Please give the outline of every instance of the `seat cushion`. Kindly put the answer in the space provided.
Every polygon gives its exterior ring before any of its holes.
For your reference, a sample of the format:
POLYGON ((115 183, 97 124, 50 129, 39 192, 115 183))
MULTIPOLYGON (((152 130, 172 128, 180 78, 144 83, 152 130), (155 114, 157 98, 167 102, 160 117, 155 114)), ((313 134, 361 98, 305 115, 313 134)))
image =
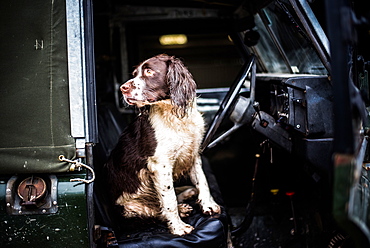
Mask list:
MULTIPOLYGON (((195 206, 195 213, 189 217, 183 218, 183 221, 193 226, 194 230, 189 234, 182 236, 174 235, 169 232, 165 224, 154 220, 151 223, 139 224, 140 220, 133 221, 126 226, 131 228, 131 231, 127 230, 122 232, 118 238, 119 247, 131 248, 132 247, 158 247, 162 248, 167 247, 172 247, 176 248, 185 247, 226 247, 227 241, 227 234, 228 230, 227 217, 225 210, 222 207, 222 213, 212 216, 207 216, 201 213, 200 209, 195 206), (136 222, 136 228, 132 228, 135 224, 132 222, 136 222)), ((151 222, 148 219, 147 222, 151 222)))

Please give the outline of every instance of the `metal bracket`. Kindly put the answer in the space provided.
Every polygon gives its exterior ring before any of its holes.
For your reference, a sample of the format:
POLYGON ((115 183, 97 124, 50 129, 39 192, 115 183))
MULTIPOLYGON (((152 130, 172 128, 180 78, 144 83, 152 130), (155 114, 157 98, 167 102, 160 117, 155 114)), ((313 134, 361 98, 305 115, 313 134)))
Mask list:
POLYGON ((44 214, 52 214, 58 212, 57 193, 57 177, 54 175, 50 175, 48 176, 40 176, 46 184, 45 195, 37 204, 24 204, 24 199, 22 199, 18 193, 20 187, 22 187, 21 183, 27 178, 23 176, 14 176, 9 179, 7 183, 6 192, 6 210, 9 215, 21 215, 44 214))

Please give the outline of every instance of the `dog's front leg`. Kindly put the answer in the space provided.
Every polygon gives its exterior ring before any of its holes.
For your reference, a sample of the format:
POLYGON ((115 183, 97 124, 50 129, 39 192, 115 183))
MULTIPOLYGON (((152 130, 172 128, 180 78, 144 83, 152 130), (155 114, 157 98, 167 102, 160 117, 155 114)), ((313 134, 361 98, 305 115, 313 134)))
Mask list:
POLYGON ((172 164, 164 159, 162 159, 151 157, 153 158, 149 159, 148 168, 152 173, 152 177, 157 194, 161 204, 161 215, 163 220, 167 221, 168 227, 171 233, 178 235, 184 235, 189 233, 193 230, 192 226, 187 224, 182 221, 179 215, 178 209, 178 205, 174 187, 173 182, 172 168, 172 164))
POLYGON ((195 185, 199 192, 198 199, 200 205, 201 205, 203 213, 210 215, 216 214, 217 213, 221 213, 221 209, 220 207, 214 200, 210 193, 209 186, 203 170, 202 167, 202 162, 200 156, 198 156, 193 167, 190 172, 190 177, 193 184, 195 185))

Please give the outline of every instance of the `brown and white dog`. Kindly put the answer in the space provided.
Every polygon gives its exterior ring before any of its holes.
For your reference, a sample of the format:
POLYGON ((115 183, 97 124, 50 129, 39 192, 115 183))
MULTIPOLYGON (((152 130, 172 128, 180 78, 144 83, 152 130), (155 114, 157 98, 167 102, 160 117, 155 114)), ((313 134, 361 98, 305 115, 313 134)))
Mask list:
POLYGON ((198 193, 198 202, 201 206, 203 213, 210 215, 220 213, 221 209, 211 196, 206 178, 203 171, 199 150, 204 131, 204 120, 196 108, 196 85, 191 74, 180 60, 172 56, 161 54, 142 62, 133 72, 134 78, 129 80, 120 87, 125 100, 129 104, 139 107, 140 113, 132 124, 127 127, 121 136, 118 143, 106 165, 111 192, 116 204, 123 207, 123 217, 155 217, 167 222, 170 232, 179 235, 189 234, 194 228, 183 222, 179 216, 186 216, 192 207, 183 204, 178 206, 174 185, 174 180, 188 174, 198 193))

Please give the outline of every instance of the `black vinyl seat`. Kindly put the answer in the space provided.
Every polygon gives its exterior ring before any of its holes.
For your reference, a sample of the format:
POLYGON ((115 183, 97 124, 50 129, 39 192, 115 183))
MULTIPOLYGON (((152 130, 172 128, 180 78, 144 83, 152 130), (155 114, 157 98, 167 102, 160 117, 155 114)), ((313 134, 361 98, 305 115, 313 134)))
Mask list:
POLYGON ((179 236, 171 234, 166 230, 165 226, 159 224, 155 229, 154 227, 148 228, 144 231, 128 234, 121 235, 118 240, 119 247, 131 248, 138 247, 162 247, 160 248, 169 247, 177 248, 186 247, 198 247, 202 248, 207 247, 226 247, 227 237, 227 222, 224 210, 222 214, 213 216, 205 216, 198 212, 189 217, 183 219, 185 222, 192 225, 194 229, 192 233, 183 236, 179 236))

